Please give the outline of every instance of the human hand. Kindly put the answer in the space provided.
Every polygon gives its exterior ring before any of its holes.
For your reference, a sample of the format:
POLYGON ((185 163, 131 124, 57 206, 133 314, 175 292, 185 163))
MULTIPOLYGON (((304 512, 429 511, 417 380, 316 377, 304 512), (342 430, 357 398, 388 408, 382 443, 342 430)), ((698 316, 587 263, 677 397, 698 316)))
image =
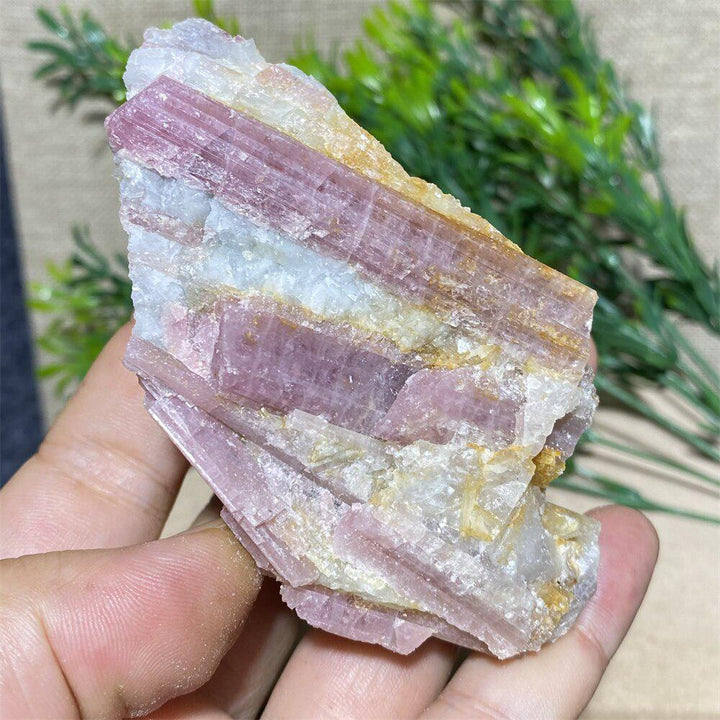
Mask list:
POLYGON ((378 647, 354 642, 311 629, 300 638, 301 624, 279 599, 276 582, 262 581, 250 558, 211 508, 189 532, 162 540, 158 538, 187 467, 183 458, 142 407, 142 390, 120 361, 130 331, 126 327, 110 342, 38 451, 0 493, 0 551, 5 559, 0 564, 0 714, 1 718, 122 717, 153 712, 152 717, 220 719, 230 716, 280 718, 422 718, 429 720, 464 718, 561 718, 577 716, 591 697, 609 661, 629 627, 645 593, 657 556, 657 538, 649 521, 635 511, 613 506, 592 511, 602 524, 598 590, 569 633, 537 653, 502 662, 473 652, 458 666, 456 648, 432 639, 410 656, 400 656, 378 647))

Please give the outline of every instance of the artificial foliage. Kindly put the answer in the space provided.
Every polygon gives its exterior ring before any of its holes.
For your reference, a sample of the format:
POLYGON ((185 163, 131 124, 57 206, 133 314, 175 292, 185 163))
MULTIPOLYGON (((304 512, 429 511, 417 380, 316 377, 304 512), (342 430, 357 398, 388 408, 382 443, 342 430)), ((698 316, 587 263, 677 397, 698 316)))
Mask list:
MULTIPOLYGON (((571 0, 470 0, 444 3, 392 3, 373 12, 365 22, 364 37, 351 48, 326 55, 306 46, 287 60, 315 76, 332 91, 348 114, 376 136, 410 173, 431 180, 491 222, 533 256, 599 291, 593 333, 600 361, 596 384, 605 399, 642 416, 683 440, 691 452, 719 461, 720 400, 718 372, 680 328, 701 324, 713 336, 720 335, 720 281, 717 266, 711 268, 697 252, 681 210, 674 203, 663 176, 659 146, 652 116, 628 95, 610 62, 603 59, 571 0), (660 387, 691 409, 693 423, 680 425, 645 400, 646 390, 660 387)), ((66 268, 54 270, 49 284, 35 290, 34 306, 54 316, 40 343, 55 359, 46 374, 56 374, 62 391, 83 375, 105 340, 131 314, 130 285, 83 233, 77 233, 78 252, 66 268)), ((36 75, 57 88, 58 103, 73 107, 84 98, 107 98, 109 107, 125 100, 121 74, 134 42, 114 39, 86 12, 77 17, 63 9, 57 17, 42 9, 37 15, 53 38, 29 46, 47 57, 36 75)), ((581 458, 572 462, 561 485, 642 509, 667 511, 707 519, 717 519, 658 504, 621 483, 587 469, 581 458)), ((602 444, 711 486, 720 482, 658 452, 591 431, 583 448, 602 444)), ((211 1, 195 1, 194 12, 236 33, 237 21, 218 18, 211 1)))
POLYGON ((120 255, 109 258, 92 243, 87 226, 76 226, 71 230, 75 250, 63 265, 50 264, 47 268, 50 282, 32 285, 31 308, 50 317, 49 323, 37 343, 52 360, 38 370, 40 377, 52 379, 59 394, 74 389, 78 380, 83 377, 101 350, 117 329, 130 320, 132 314, 131 285, 127 273, 127 257, 120 255))

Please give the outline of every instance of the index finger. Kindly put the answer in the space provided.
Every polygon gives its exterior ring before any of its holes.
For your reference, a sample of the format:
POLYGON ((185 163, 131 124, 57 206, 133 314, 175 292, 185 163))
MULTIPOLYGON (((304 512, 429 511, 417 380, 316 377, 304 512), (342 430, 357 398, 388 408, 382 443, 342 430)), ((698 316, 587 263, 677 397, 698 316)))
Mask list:
POLYGON ((77 392, 48 433, 36 455, 26 462, 0 493, 0 556, 7 557, 64 549, 98 548, 128 545, 156 538, 161 531, 187 467, 187 462, 143 407, 144 394, 135 376, 122 365, 122 358, 130 333, 129 324, 116 333, 96 361, 77 392))

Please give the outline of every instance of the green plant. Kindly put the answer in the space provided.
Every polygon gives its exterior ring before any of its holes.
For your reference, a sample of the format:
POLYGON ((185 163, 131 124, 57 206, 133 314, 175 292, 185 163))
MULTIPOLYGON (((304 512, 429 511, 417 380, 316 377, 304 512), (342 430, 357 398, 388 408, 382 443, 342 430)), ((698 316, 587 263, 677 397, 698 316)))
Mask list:
MULTIPOLYGON (((456 18, 440 22, 432 4, 418 0, 377 9, 365 23, 365 38, 347 51, 326 57, 311 48, 300 49, 289 61, 317 77, 334 93, 345 110, 388 148, 410 173, 431 180, 488 219, 532 255, 597 289, 600 297, 595 315, 594 335, 599 355, 598 389, 607 397, 679 437, 698 453, 719 461, 720 454, 714 442, 720 432, 719 375, 678 327, 678 320, 704 326, 711 334, 720 335, 720 281, 717 267, 711 268, 699 256, 664 181, 653 120, 641 106, 630 99, 609 62, 603 60, 571 0, 473 0, 450 2, 456 18), (660 386, 690 406, 699 416, 693 426, 679 425, 643 400, 643 390, 660 386)), ((657 504, 615 481, 595 474, 574 458, 562 482, 568 487, 647 509, 683 512, 657 504)), ((715 486, 720 482, 667 457, 593 432, 586 436, 585 447, 608 445, 715 486)), ((211 2, 195 2, 195 11, 219 23, 211 2)), ((112 62, 120 63, 109 53, 96 67, 99 77, 112 62)), ((119 102, 115 92, 107 92, 107 100, 119 102)))
POLYGON ((109 36, 101 25, 86 11, 81 12, 77 20, 66 6, 61 6, 57 17, 44 7, 37 10, 37 17, 46 30, 53 36, 53 40, 40 40, 27 43, 30 50, 48 55, 47 61, 37 68, 33 76, 46 82, 57 89, 59 105, 66 105, 72 108, 81 100, 92 98, 108 99, 117 104, 124 102, 126 96, 122 76, 130 54, 135 44, 131 39, 124 43, 109 36))
POLYGON ((52 319, 39 340, 39 344, 52 360, 38 371, 41 377, 54 378, 58 392, 62 393, 84 376, 103 347, 118 328, 130 319, 132 313, 131 284, 127 277, 127 259, 121 254, 109 260, 91 241, 87 227, 75 226, 72 231, 75 250, 67 262, 60 266, 52 264, 48 265, 49 284, 33 284, 30 305, 36 311, 50 315, 52 319))

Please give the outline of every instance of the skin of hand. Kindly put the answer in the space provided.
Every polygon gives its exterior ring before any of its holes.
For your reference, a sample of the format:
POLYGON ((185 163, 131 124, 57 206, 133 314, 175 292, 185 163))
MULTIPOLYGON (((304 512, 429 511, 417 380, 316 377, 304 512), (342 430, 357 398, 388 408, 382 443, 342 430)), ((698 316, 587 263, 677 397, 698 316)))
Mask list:
POLYGON ((111 340, 39 449, 0 493, 0 674, 0 718, 116 718, 149 714, 156 718, 210 719, 234 717, 371 719, 557 718, 576 717, 589 701, 608 663, 628 629, 643 598, 657 558, 658 542, 653 527, 643 515, 622 507, 606 507, 591 512, 602 523, 598 590, 572 629, 558 641, 533 654, 502 662, 476 653, 462 656, 449 644, 433 639, 409 656, 398 656, 380 647, 353 642, 312 629, 302 635, 299 621, 280 601, 276 583, 261 578, 249 556, 218 517, 216 506, 209 506, 190 530, 174 537, 157 540, 188 465, 143 407, 143 394, 134 376, 120 365, 130 328, 124 328, 111 340))

